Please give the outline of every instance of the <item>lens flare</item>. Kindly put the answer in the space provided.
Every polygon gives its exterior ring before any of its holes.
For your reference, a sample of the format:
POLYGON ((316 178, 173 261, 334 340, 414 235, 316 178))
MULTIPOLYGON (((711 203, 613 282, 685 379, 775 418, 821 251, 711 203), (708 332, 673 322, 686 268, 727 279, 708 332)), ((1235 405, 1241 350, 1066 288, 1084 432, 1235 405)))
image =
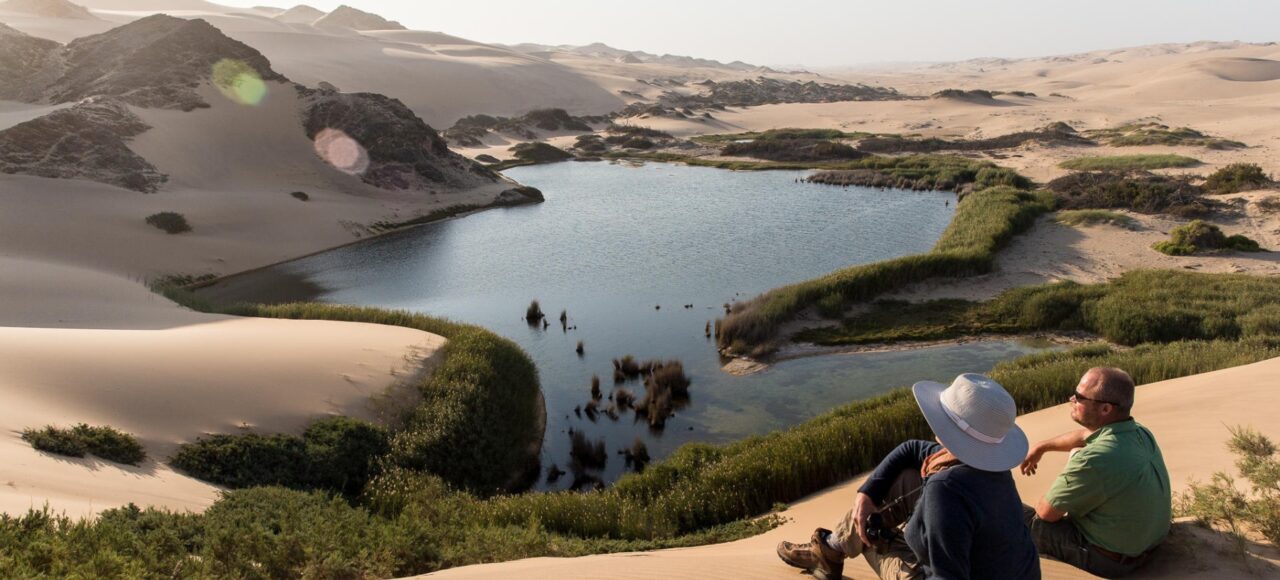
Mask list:
POLYGON ((242 105, 256 106, 261 103, 268 93, 268 88, 256 70, 243 61, 232 59, 223 59, 214 64, 212 72, 212 79, 214 84, 227 99, 242 105))
POLYGON ((353 175, 362 173, 369 167, 369 158, 366 150, 355 140, 342 131, 330 128, 321 131, 315 136, 314 144, 317 154, 329 164, 342 171, 353 175))

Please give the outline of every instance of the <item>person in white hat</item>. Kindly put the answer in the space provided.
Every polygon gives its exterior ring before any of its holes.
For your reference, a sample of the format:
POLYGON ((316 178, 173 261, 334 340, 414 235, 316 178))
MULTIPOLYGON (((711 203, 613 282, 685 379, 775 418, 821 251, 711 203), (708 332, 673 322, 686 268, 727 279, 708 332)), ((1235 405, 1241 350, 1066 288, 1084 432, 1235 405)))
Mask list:
POLYGON ((1012 580, 1040 578, 1039 557, 1023 517, 1023 509, 1010 470, 1020 464, 1028 451, 1027 437, 1015 423, 1016 403, 1000 384, 981 374, 962 374, 948 385, 927 381, 914 384, 912 392, 937 441, 908 440, 889 454, 860 488, 853 507, 833 531, 818 527, 808 544, 780 543, 776 551, 785 563, 804 569, 824 580, 836 580, 842 577, 844 560, 862 554, 881 578, 998 578, 1012 580))

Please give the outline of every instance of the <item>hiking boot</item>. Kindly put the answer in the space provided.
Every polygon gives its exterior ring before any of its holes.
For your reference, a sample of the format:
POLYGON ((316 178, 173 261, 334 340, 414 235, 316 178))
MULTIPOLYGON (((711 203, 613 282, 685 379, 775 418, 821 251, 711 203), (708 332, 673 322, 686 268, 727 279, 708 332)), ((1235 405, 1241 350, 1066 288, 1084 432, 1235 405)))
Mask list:
POLYGON ((831 532, 823 528, 818 528, 814 532, 810 542, 803 544, 796 544, 785 541, 778 544, 777 553, 780 558, 789 565, 811 572, 817 578, 821 580, 839 580, 842 576, 844 555, 826 544, 826 538, 831 532))

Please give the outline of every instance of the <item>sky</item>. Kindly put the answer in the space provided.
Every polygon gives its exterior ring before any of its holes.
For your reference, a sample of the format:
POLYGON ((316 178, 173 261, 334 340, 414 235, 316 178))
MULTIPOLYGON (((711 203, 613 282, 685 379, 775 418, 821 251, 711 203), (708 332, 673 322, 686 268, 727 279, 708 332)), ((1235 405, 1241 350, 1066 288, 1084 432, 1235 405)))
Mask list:
MULTIPOLYGON (((1280 41, 1280 0, 933 0, 678 0, 645 0, 637 2, 590 0, 345 0, 308 0, 308 4, 327 11, 343 3, 399 21, 411 29, 438 31, 486 43, 586 44, 598 41, 619 48, 766 65, 803 65, 816 69, 876 63, 953 61, 982 57, 1015 58, 1052 55, 1160 43, 1205 40, 1263 42, 1280 41)), ((237 6, 272 5, 271 0, 212 0, 218 3, 237 6)))

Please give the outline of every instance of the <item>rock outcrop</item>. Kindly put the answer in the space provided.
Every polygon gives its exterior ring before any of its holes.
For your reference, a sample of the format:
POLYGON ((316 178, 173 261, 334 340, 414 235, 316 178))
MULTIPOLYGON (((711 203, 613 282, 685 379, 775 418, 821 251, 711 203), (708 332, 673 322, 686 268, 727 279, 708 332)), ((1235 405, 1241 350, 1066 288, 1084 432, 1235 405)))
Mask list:
POLYGON ((364 93, 343 94, 331 91, 300 88, 303 123, 307 136, 313 140, 321 138, 321 132, 334 132, 359 145, 365 158, 359 161, 359 171, 351 171, 365 182, 380 188, 397 190, 448 187, 469 187, 495 181, 497 177, 492 171, 450 150, 442 137, 398 100, 378 94, 364 93))
POLYGON ((313 22, 313 26, 321 29, 366 31, 367 30, 407 30, 404 26, 397 22, 387 20, 381 16, 356 9, 345 5, 343 5, 313 22))
POLYGON ((11 174, 16 173, 55 178, 83 179, 106 183, 141 192, 154 192, 167 178, 148 162, 129 148, 126 143, 131 138, 150 128, 118 100, 111 98, 89 99, 73 106, 0 131, 0 172, 11 174))
POLYGON ((210 79, 215 64, 226 59, 237 61, 255 72, 263 81, 287 79, 272 70, 266 57, 251 47, 228 37, 207 22, 199 19, 185 20, 161 14, 144 18, 100 34, 71 41, 62 51, 64 74, 43 91, 47 100, 55 103, 72 102, 96 95, 116 96, 124 102, 138 107, 189 110, 210 106, 196 91, 201 83, 210 79))
POLYGON ((32 101, 39 100, 43 92, 43 87, 56 78, 60 71, 60 44, 50 40, 33 37, 0 23, 0 100, 32 101))

